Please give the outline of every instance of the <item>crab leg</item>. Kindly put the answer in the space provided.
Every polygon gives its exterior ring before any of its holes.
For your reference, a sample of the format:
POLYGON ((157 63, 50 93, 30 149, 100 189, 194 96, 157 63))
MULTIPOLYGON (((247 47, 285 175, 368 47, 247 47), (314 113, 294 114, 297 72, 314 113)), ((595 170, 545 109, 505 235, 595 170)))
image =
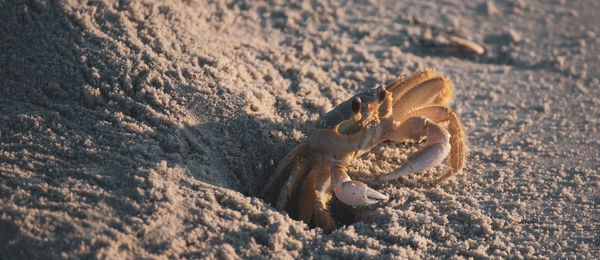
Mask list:
POLYGON ((305 178, 303 184, 301 192, 301 198, 300 203, 298 209, 298 219, 303 221, 308 224, 312 220, 313 212, 313 207, 317 197, 317 178, 319 173, 318 169, 313 168, 309 172, 305 178))
POLYGON ((441 163, 450 154, 450 165, 452 169, 436 181, 438 183, 446 179, 456 173, 462 170, 464 163, 465 154, 463 130, 457 115, 445 106, 428 106, 413 111, 405 115, 400 119, 399 124, 395 125, 392 131, 386 134, 385 139, 396 141, 416 140, 425 134, 427 138, 424 149, 418 153, 412 161, 406 163, 401 169, 394 173, 382 177, 381 180, 388 180, 395 179, 410 173, 427 170, 441 163), (448 131, 436 123, 448 122, 448 131))
POLYGON ((313 206, 313 219, 316 226, 323 228, 325 232, 329 233, 336 229, 336 225, 335 221, 331 216, 327 206, 327 204, 332 197, 331 192, 331 180, 329 172, 326 174, 322 174, 318 176, 316 188, 315 193, 315 200, 313 206))
POLYGON ((403 94, 394 101, 393 109, 394 113, 394 120, 398 121, 403 115, 417 107, 430 104, 435 105, 445 105, 450 99, 453 87, 451 81, 447 78, 438 76, 419 83, 419 84, 403 94))
POLYGON ((347 173, 347 168, 339 163, 334 161, 331 166, 331 181, 337 198, 344 203, 353 206, 365 206, 373 204, 381 200, 386 200, 388 197, 370 188, 365 184, 361 182, 351 180, 347 173))
POLYGON ((317 227, 318 226, 322 228, 327 232, 330 232, 334 230, 336 226, 334 219, 330 215, 326 205, 331 198, 330 192, 331 186, 331 180, 329 170, 322 161, 311 165, 312 169, 305 178, 302 190, 301 198, 298 210, 298 218, 306 223, 310 223, 313 219, 317 227))
POLYGON ((275 172, 270 178, 268 182, 264 187, 260 193, 264 196, 271 190, 273 186, 281 176, 284 171, 290 164, 296 160, 296 158, 304 154, 307 150, 308 144, 304 143, 297 146, 284 157, 280 162, 275 170, 275 172))
MULTIPOLYGON (((407 120, 406 125, 413 126, 418 125, 422 126, 416 129, 424 129, 426 134, 427 140, 425 144, 425 148, 415 155, 413 160, 409 161, 397 171, 391 174, 382 176, 380 179, 386 181, 396 179, 402 176, 416 172, 427 170, 440 164, 446 158, 450 151, 450 135, 447 130, 424 117, 414 117, 407 120)), ((402 134, 399 130, 397 133, 402 134)), ((417 132, 413 130, 413 134, 417 132)))
POLYGON ((421 83, 425 81, 434 77, 436 73, 430 68, 426 68, 425 70, 416 73, 407 78, 400 78, 396 80, 387 86, 385 90, 392 92, 392 98, 394 101, 394 105, 398 101, 400 97, 421 83))
POLYGON ((302 159, 296 161, 292 167, 290 175, 287 180, 282 186, 280 190, 279 196, 276 203, 276 208, 280 210, 284 210, 287 204, 288 200, 292 193, 296 188, 299 182, 304 178, 308 171, 309 165, 304 158, 300 158, 302 159))

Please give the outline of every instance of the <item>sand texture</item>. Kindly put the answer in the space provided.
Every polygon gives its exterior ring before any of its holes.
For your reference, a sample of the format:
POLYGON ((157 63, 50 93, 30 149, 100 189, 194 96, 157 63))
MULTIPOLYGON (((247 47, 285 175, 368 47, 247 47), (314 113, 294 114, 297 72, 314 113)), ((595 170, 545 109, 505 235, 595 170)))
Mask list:
POLYGON ((376 258, 595 258, 600 254, 600 36, 599 1, 568 0, 410 1, 133 1, 99 0, 30 1, 0 0, 0 259, 89 258, 207 258, 211 259, 376 258), (281 158, 296 145, 304 141, 313 121, 355 93, 413 73, 429 66, 455 83, 453 109, 461 116, 470 148, 464 171, 438 186, 431 183, 447 169, 446 165, 381 184, 372 178, 394 170, 423 145, 386 142, 354 161, 349 175, 390 196, 386 202, 352 210, 354 221, 329 234, 292 219, 260 198, 259 193, 281 158), (484 54, 457 45, 456 36, 482 45, 484 54))

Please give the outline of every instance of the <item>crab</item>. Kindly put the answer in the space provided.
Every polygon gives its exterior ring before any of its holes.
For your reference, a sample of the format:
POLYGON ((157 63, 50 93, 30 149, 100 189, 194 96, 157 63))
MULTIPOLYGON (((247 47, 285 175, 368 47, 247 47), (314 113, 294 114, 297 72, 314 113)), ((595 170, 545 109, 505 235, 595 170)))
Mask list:
POLYGON ((282 159, 263 190, 263 197, 275 197, 274 206, 279 210, 286 210, 295 218, 313 226, 321 227, 327 232, 333 231, 338 225, 332 217, 328 205, 333 193, 343 203, 354 207, 371 205, 380 201, 389 200, 387 196, 358 181, 352 180, 348 174, 348 167, 354 158, 358 157, 384 141, 403 142, 418 142, 425 138, 423 148, 414 154, 395 171, 377 176, 376 182, 390 181, 408 174, 425 171, 439 165, 448 157, 449 169, 435 181, 439 183, 459 172, 463 169, 465 157, 465 144, 463 130, 460 119, 448 106, 453 90, 453 84, 448 78, 436 75, 432 69, 428 68, 405 79, 400 78, 385 87, 379 86, 357 94, 320 117, 309 132, 307 142, 299 144, 282 159))

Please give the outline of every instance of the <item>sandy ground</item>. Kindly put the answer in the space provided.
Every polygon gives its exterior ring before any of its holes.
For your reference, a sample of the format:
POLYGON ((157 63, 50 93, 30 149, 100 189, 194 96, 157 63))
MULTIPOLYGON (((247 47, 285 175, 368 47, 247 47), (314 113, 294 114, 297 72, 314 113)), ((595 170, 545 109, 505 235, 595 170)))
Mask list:
POLYGON ((65 258, 269 258, 434 258, 594 258, 600 253, 600 33, 599 2, 579 0, 525 1, 521 0, 471 1, 305 1, 288 3, 283 1, 131 1, 24 1, 3 0, 0 5, 0 259, 65 258), (280 158, 304 139, 313 120, 356 93, 430 66, 453 80, 455 87, 454 109, 463 118, 470 149, 465 170, 451 180, 435 187, 430 183, 445 170, 443 166, 381 185, 369 178, 393 170, 420 146, 386 142, 354 162, 350 174, 391 197, 388 201, 356 210, 356 221, 328 234, 290 218, 257 196, 280 158), (453 34, 474 41, 485 47, 484 55, 473 55, 447 43, 453 34))

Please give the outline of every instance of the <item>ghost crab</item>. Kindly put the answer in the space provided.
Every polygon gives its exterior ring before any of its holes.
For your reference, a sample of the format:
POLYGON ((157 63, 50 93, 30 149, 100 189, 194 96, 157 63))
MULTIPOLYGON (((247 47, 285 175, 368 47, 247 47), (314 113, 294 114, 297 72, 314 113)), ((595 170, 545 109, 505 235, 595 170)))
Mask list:
POLYGON ((438 183, 462 170, 465 156, 465 146, 462 126, 459 117, 447 106, 452 94, 453 86, 450 80, 444 77, 436 76, 433 70, 428 68, 405 79, 400 78, 386 87, 381 86, 359 93, 321 117, 315 124, 308 134, 308 142, 298 145, 281 161, 263 192, 266 197, 276 184, 281 183, 274 207, 295 214, 295 218, 322 228, 329 233, 337 227, 328 210, 328 203, 332 197, 331 189, 340 201, 350 206, 366 206, 389 198, 360 182, 351 180, 346 166, 354 159, 384 141, 409 142, 416 142, 426 137, 424 147, 394 172, 378 177, 378 181, 389 181, 414 172, 424 171, 442 163, 449 154, 450 169, 437 180, 438 183), (298 203, 287 203, 293 198, 297 198, 298 203))

